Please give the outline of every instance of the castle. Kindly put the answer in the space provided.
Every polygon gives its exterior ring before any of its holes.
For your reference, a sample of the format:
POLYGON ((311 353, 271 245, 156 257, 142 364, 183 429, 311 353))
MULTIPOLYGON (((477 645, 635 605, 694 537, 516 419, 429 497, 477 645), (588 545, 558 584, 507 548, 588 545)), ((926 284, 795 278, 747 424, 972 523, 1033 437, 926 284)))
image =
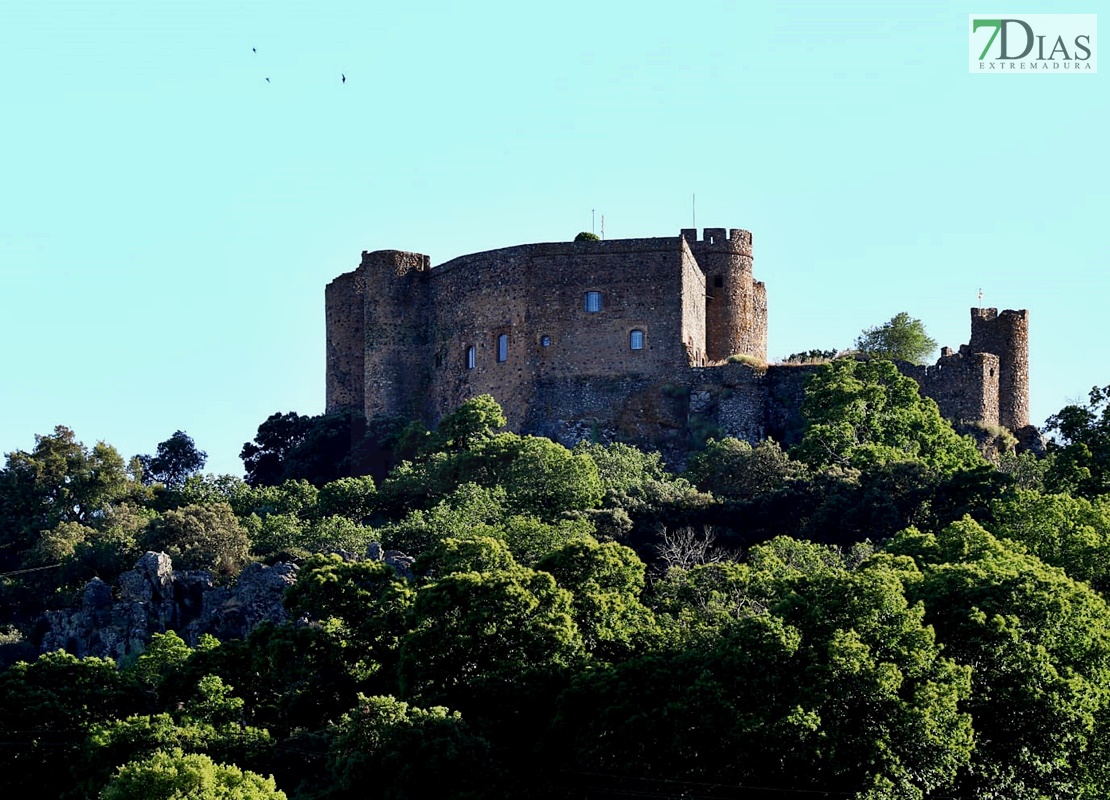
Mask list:
MULTIPOLYGON (((696 229, 683 229, 677 237, 527 244, 462 256, 433 268, 425 255, 394 250, 363 252, 360 267, 333 280, 326 289, 327 341, 327 409, 358 408, 368 417, 390 416, 421 420, 430 426, 467 399, 488 392, 501 404, 511 430, 549 437, 568 445, 584 438, 626 441, 662 451, 670 460, 681 461, 693 440, 715 435, 756 441, 769 436, 789 444, 799 437, 804 381, 815 367, 766 365, 767 305, 765 285, 753 277, 752 234, 746 230, 706 228, 699 239, 696 229)), ((899 365, 951 419, 1004 427, 1029 436, 1027 311, 972 310, 970 343, 955 351, 945 347, 935 366, 899 365)))

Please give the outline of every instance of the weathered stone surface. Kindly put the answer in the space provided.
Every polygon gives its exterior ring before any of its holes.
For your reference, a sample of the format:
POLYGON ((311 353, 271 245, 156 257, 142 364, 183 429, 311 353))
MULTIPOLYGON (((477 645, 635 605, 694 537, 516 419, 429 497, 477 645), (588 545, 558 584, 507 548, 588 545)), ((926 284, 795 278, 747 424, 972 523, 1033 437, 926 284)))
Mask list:
MULTIPOLYGON (((244 638, 261 622, 283 623, 289 619, 283 604, 285 591, 297 581, 298 566, 289 562, 269 566, 257 563, 246 566, 232 586, 218 586, 208 571, 174 571, 169 555, 147 551, 137 562, 134 569, 121 575, 115 590, 99 578, 94 578, 84 587, 80 608, 48 612, 42 621, 46 631, 39 646, 42 653, 61 648, 80 657, 93 656, 116 658, 142 653, 154 633, 176 632, 192 647, 203 634, 211 634, 222 640, 244 638)), ((412 569, 415 559, 396 550, 385 550, 377 543, 370 545, 365 557, 386 563, 405 579, 414 579, 412 569)), ((347 553, 341 556, 353 561, 364 556, 347 553)))
MULTIPOLYGON (((660 451, 672 466, 682 465, 698 432, 715 431, 754 442, 769 435, 787 444, 797 439, 803 426, 800 412, 808 368, 789 365, 762 366, 767 356, 767 296, 764 284, 753 277, 752 234, 746 230, 683 229, 678 237, 529 244, 462 256, 434 267, 426 255, 397 251, 364 252, 358 269, 334 279, 327 287, 327 407, 421 420, 430 427, 467 399, 486 392, 496 397, 513 431, 546 436, 569 446, 579 441, 623 441, 660 451), (600 295, 600 308, 594 311, 584 301, 587 293, 600 295), (750 364, 728 363, 732 355, 749 356, 750 364)), ((950 419, 1020 429, 1028 424, 1028 312, 972 308, 970 344, 956 351, 946 348, 935 366, 899 365, 950 419)))
POLYGON ((192 646, 202 634, 209 633, 222 639, 243 637, 262 620, 283 621, 288 618, 282 604, 285 589, 295 581, 297 567, 292 564, 280 564, 270 567, 254 563, 244 570, 233 587, 217 586, 211 574, 205 571, 173 571, 170 557, 163 553, 148 552, 139 559, 134 569, 120 575, 115 596, 111 588, 99 578, 92 579, 83 591, 81 607, 74 610, 48 612, 44 619, 47 631, 42 640, 41 652, 64 649, 80 657, 93 656, 117 658, 142 652, 153 634, 174 630, 192 646))

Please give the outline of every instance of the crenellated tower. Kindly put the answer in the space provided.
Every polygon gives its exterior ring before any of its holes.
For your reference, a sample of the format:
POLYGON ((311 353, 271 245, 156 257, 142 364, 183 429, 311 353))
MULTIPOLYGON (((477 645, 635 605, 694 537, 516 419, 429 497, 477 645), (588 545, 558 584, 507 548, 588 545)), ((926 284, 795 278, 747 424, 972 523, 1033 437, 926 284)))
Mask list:
POLYGON ((1017 431, 1029 425, 1029 387, 1028 310, 1005 310, 1000 313, 994 308, 971 308, 971 336, 967 349, 973 353, 992 353, 998 357, 998 381, 999 423, 1013 431, 1017 431))
POLYGON ((732 355, 743 354, 766 360, 767 346, 767 304, 765 284, 753 278, 752 233, 745 230, 717 228, 705 228, 702 239, 697 239, 697 229, 682 229, 681 235, 705 274, 706 280, 706 354, 709 361, 722 361, 732 355))

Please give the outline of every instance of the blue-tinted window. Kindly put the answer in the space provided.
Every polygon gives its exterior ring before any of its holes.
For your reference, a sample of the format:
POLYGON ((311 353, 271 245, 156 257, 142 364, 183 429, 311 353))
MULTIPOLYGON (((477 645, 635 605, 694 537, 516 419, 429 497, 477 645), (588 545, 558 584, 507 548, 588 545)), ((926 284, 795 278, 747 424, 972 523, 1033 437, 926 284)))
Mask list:
POLYGON ((503 362, 507 361, 508 353, 508 334, 502 334, 498 336, 497 343, 497 362, 503 362))
POLYGON ((467 348, 466 359, 466 365, 468 369, 474 369, 476 366, 476 349, 473 345, 467 348))
POLYGON ((644 347, 644 331, 636 329, 631 331, 630 336, 630 349, 635 350, 642 350, 644 347))
POLYGON ((590 291, 585 294, 584 306, 586 312, 600 312, 602 309, 602 297, 600 292, 596 291, 590 291))

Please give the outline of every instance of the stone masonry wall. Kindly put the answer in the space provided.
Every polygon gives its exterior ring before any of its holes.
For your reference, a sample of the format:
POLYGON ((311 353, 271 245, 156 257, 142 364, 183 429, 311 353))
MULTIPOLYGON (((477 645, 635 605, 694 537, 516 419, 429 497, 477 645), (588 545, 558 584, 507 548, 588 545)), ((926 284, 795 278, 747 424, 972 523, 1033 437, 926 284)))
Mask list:
POLYGON ((365 402, 364 381, 364 363, 365 339, 362 325, 365 305, 364 290, 364 278, 355 271, 337 277, 326 288, 326 359, 327 387, 326 404, 328 408, 346 407, 361 408, 365 402))
POLYGON ((901 372, 917 381, 921 392, 936 401, 943 417, 957 421, 974 421, 994 426, 999 424, 999 357, 991 353, 954 352, 945 347, 936 364, 931 366, 913 365, 902 362, 897 364, 901 372))
POLYGON ((972 308, 971 313, 971 336, 967 349, 973 353, 993 353, 999 358, 999 423, 1015 431, 1029 426, 1028 310, 1005 310, 1000 313, 995 308, 972 308))
MULTIPOLYGON (((327 288, 327 408, 360 407, 367 416, 396 415, 433 424, 470 397, 489 392, 501 404, 512 430, 546 436, 569 445, 582 439, 630 442, 659 450, 674 464, 682 464, 690 447, 708 436, 733 436, 755 442, 770 436, 789 446, 801 437, 804 384, 817 367, 779 365, 766 367, 726 362, 735 353, 766 359, 767 298, 765 285, 752 277, 752 237, 748 231, 709 228, 699 240, 695 230, 683 230, 679 237, 531 244, 462 256, 432 269, 426 255, 396 251, 365 252, 358 269, 333 280, 327 288), (596 291, 601 309, 588 310, 586 296, 596 291), (633 332, 643 348, 632 348, 633 332)), ((900 365, 949 418, 1006 425, 1015 431, 1028 423, 1028 313, 973 308, 971 342, 956 353, 946 348, 935 366, 900 365)))

